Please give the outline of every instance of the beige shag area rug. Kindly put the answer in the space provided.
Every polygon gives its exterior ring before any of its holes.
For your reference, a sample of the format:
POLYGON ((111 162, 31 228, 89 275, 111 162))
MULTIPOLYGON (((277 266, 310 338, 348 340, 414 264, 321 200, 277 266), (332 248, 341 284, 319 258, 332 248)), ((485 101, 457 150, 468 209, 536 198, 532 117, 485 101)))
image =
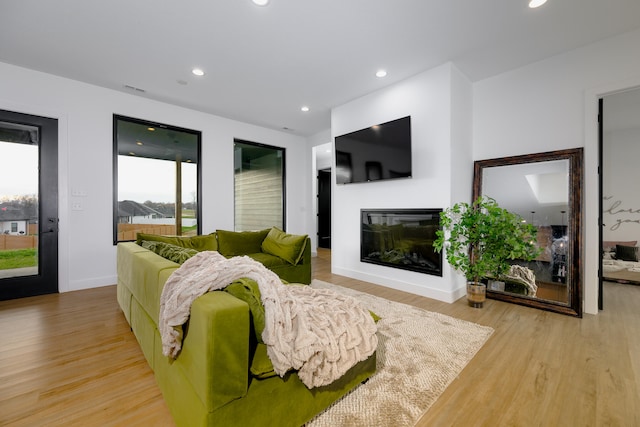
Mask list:
POLYGON ((319 288, 328 288, 351 295, 361 301, 364 307, 376 313, 382 318, 378 323, 377 371, 375 375, 308 423, 307 427, 372 426, 389 427, 413 426, 461 371, 494 332, 492 328, 413 307, 314 279, 311 286, 319 288))

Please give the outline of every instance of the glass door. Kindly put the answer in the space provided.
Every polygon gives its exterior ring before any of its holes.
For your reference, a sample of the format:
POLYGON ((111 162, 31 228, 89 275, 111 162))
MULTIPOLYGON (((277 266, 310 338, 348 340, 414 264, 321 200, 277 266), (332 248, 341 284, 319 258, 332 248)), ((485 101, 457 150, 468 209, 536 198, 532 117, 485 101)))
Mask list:
POLYGON ((57 120, 53 119, 0 110, 0 299, 4 300, 48 293, 58 292, 58 247, 57 133, 57 120))

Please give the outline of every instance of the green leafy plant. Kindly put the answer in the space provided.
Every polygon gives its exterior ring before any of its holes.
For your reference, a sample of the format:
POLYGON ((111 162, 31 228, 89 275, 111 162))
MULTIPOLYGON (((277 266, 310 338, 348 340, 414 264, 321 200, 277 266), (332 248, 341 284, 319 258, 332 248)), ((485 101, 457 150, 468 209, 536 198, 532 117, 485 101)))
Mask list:
POLYGON ((440 252, 444 247, 447 261, 453 268, 478 285, 482 278, 491 277, 498 278, 508 272, 511 265, 510 260, 523 260, 530 261, 539 255, 541 250, 536 243, 537 228, 523 221, 520 216, 500 207, 494 199, 482 195, 472 203, 458 203, 440 213, 441 229, 436 232, 437 237, 433 244, 435 251, 440 252))

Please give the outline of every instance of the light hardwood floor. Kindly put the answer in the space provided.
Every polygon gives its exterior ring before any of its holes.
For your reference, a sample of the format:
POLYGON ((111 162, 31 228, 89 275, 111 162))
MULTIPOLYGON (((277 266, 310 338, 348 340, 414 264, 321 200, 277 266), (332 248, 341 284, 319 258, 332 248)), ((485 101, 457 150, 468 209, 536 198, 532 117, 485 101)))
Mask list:
MULTIPOLYGON (((418 426, 640 426, 640 286, 607 283, 605 287, 605 310, 598 315, 578 319, 497 301, 489 300, 481 310, 468 307, 464 300, 449 304, 332 274, 330 270, 330 251, 321 250, 313 261, 315 278, 492 327, 496 330, 490 339, 419 422, 418 426)), ((88 290, 0 302, 0 426, 174 426, 151 372, 116 302, 114 286, 88 290)))

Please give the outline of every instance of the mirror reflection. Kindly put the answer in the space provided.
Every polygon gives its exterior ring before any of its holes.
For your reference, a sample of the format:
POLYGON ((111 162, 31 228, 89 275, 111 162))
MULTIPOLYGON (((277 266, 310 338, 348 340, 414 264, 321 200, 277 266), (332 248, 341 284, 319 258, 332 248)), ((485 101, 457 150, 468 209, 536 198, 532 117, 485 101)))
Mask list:
POLYGON ((525 221, 537 228, 537 243, 541 250, 540 255, 532 261, 516 260, 511 262, 526 268, 527 281, 518 280, 510 281, 508 277, 488 283, 487 292, 488 297, 572 315, 581 316, 582 308, 580 271, 581 267, 580 255, 581 247, 580 219, 582 168, 582 148, 476 161, 474 165, 474 200, 481 195, 495 199, 501 207, 519 215, 525 221))
POLYGON ((494 167, 484 170, 482 182, 483 194, 495 199, 500 206, 522 217, 524 221, 534 225, 537 230, 537 242, 542 251, 536 259, 530 262, 514 260, 511 264, 517 264, 530 269, 536 280, 535 286, 522 286, 501 282, 493 282, 488 285, 490 290, 508 292, 565 303, 568 303, 567 277, 569 273, 567 267, 567 219, 571 214, 569 206, 569 161, 565 159, 552 161, 494 167))

